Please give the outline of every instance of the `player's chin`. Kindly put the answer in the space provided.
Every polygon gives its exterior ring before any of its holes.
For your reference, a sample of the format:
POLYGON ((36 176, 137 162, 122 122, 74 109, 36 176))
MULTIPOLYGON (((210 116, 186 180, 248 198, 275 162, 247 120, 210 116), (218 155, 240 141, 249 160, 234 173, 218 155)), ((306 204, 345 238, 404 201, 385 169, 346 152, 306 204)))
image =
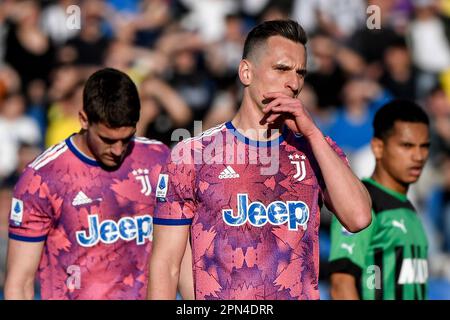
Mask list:
POLYGON ((121 161, 118 159, 113 158, 108 156, 104 157, 102 157, 101 161, 102 163, 105 167, 114 168, 120 165, 121 161))
POLYGON ((413 173, 409 173, 404 177, 403 182, 407 184, 412 184, 418 181, 420 177, 420 174, 415 174, 417 173, 411 174, 413 173))

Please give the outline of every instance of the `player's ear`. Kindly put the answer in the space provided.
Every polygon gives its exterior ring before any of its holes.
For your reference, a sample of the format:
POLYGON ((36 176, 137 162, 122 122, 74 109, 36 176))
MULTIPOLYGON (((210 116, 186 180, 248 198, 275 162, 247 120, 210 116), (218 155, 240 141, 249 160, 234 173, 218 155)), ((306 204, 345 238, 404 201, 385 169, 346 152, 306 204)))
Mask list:
POLYGON ((80 124, 82 129, 87 130, 89 124, 87 114, 83 111, 85 110, 80 110, 79 113, 79 118, 80 124))
POLYGON ((251 63, 246 59, 242 59, 239 65, 238 71, 240 80, 244 86, 248 86, 251 82, 251 63))
POLYGON ((376 160, 378 160, 382 158, 384 149, 384 144, 383 140, 375 137, 371 140, 371 148, 376 160))

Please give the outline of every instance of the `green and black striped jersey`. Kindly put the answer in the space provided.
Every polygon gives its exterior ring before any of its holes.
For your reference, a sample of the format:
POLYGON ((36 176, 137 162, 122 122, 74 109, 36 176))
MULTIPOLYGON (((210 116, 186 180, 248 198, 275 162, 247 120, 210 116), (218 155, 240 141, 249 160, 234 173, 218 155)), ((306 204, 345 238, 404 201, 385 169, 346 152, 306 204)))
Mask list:
POLYGON ((368 190, 372 200, 372 222, 366 229, 354 234, 347 231, 334 216, 331 226, 331 242, 330 263, 331 273, 338 272, 353 274, 356 278, 361 299, 368 300, 397 299, 402 300, 421 299, 427 299, 427 289, 428 271, 427 256, 428 244, 425 232, 420 219, 417 215, 415 209, 406 196, 385 187, 371 179, 363 179, 364 184, 368 190))

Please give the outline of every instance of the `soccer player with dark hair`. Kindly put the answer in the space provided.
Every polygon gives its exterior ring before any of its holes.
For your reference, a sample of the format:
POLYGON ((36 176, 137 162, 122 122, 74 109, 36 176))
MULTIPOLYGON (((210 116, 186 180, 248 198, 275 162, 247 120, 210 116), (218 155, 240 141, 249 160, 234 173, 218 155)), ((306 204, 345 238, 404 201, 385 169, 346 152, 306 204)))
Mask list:
POLYGON ((157 195, 154 223, 155 231, 153 256, 151 257, 149 299, 175 299, 180 266, 187 237, 191 235, 193 275, 196 299, 318 299, 319 246, 318 237, 320 206, 324 203, 335 212, 339 220, 350 230, 358 231, 370 225, 370 199, 366 189, 349 168, 344 154, 329 137, 324 137, 309 116, 298 98, 306 71, 306 34, 299 24, 290 20, 265 21, 249 33, 244 46, 244 54, 239 66, 239 77, 244 87, 243 98, 239 111, 232 120, 179 143, 172 152, 162 176, 168 182, 157 195), (263 161, 264 156, 270 154, 269 161, 274 167, 263 161))
POLYGON ((372 213, 372 222, 368 228, 353 235, 335 219, 332 220, 330 265, 331 271, 331 295, 333 299, 357 299, 372 300, 393 299, 406 300, 427 298, 427 281, 428 277, 427 252, 428 245, 426 235, 420 219, 407 196, 408 187, 417 181, 428 158, 430 143, 428 117, 421 107, 407 100, 394 100, 382 107, 376 114, 373 122, 374 134, 371 145, 376 161, 376 165, 371 179, 362 179, 371 196, 373 208, 372 213))
MULTIPOLYGON (((83 94, 83 108, 79 115, 82 130, 48 149, 27 166, 14 189, 10 220, 5 299, 33 299, 35 275, 38 270, 42 299, 142 299, 146 297, 148 282, 148 260, 151 253, 153 212, 155 203, 153 195, 161 168, 169 152, 168 148, 158 141, 135 137, 136 126, 140 113, 140 103, 137 88, 127 75, 115 69, 106 68, 95 72, 86 82, 83 94)), ((190 287, 188 279, 184 287, 190 287)))

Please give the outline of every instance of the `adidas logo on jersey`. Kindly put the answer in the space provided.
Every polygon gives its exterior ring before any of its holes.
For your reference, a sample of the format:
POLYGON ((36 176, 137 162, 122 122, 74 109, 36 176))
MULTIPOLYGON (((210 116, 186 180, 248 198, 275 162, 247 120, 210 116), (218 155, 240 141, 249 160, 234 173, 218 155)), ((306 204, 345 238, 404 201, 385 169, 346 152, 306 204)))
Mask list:
MULTIPOLYGON (((80 191, 73 200, 72 203, 73 206, 79 206, 91 203, 95 201, 93 200, 87 196, 84 192, 80 191)), ((97 199, 94 200, 100 201, 103 199, 99 198, 97 199)))
POLYGON ((89 198, 86 194, 81 191, 80 191, 73 200, 72 205, 75 206, 81 206, 79 205, 89 204, 93 202, 93 200, 89 198))
POLYGON ((239 174, 235 172, 233 168, 231 166, 227 166, 220 174, 218 177, 220 179, 230 179, 239 178, 239 174))

